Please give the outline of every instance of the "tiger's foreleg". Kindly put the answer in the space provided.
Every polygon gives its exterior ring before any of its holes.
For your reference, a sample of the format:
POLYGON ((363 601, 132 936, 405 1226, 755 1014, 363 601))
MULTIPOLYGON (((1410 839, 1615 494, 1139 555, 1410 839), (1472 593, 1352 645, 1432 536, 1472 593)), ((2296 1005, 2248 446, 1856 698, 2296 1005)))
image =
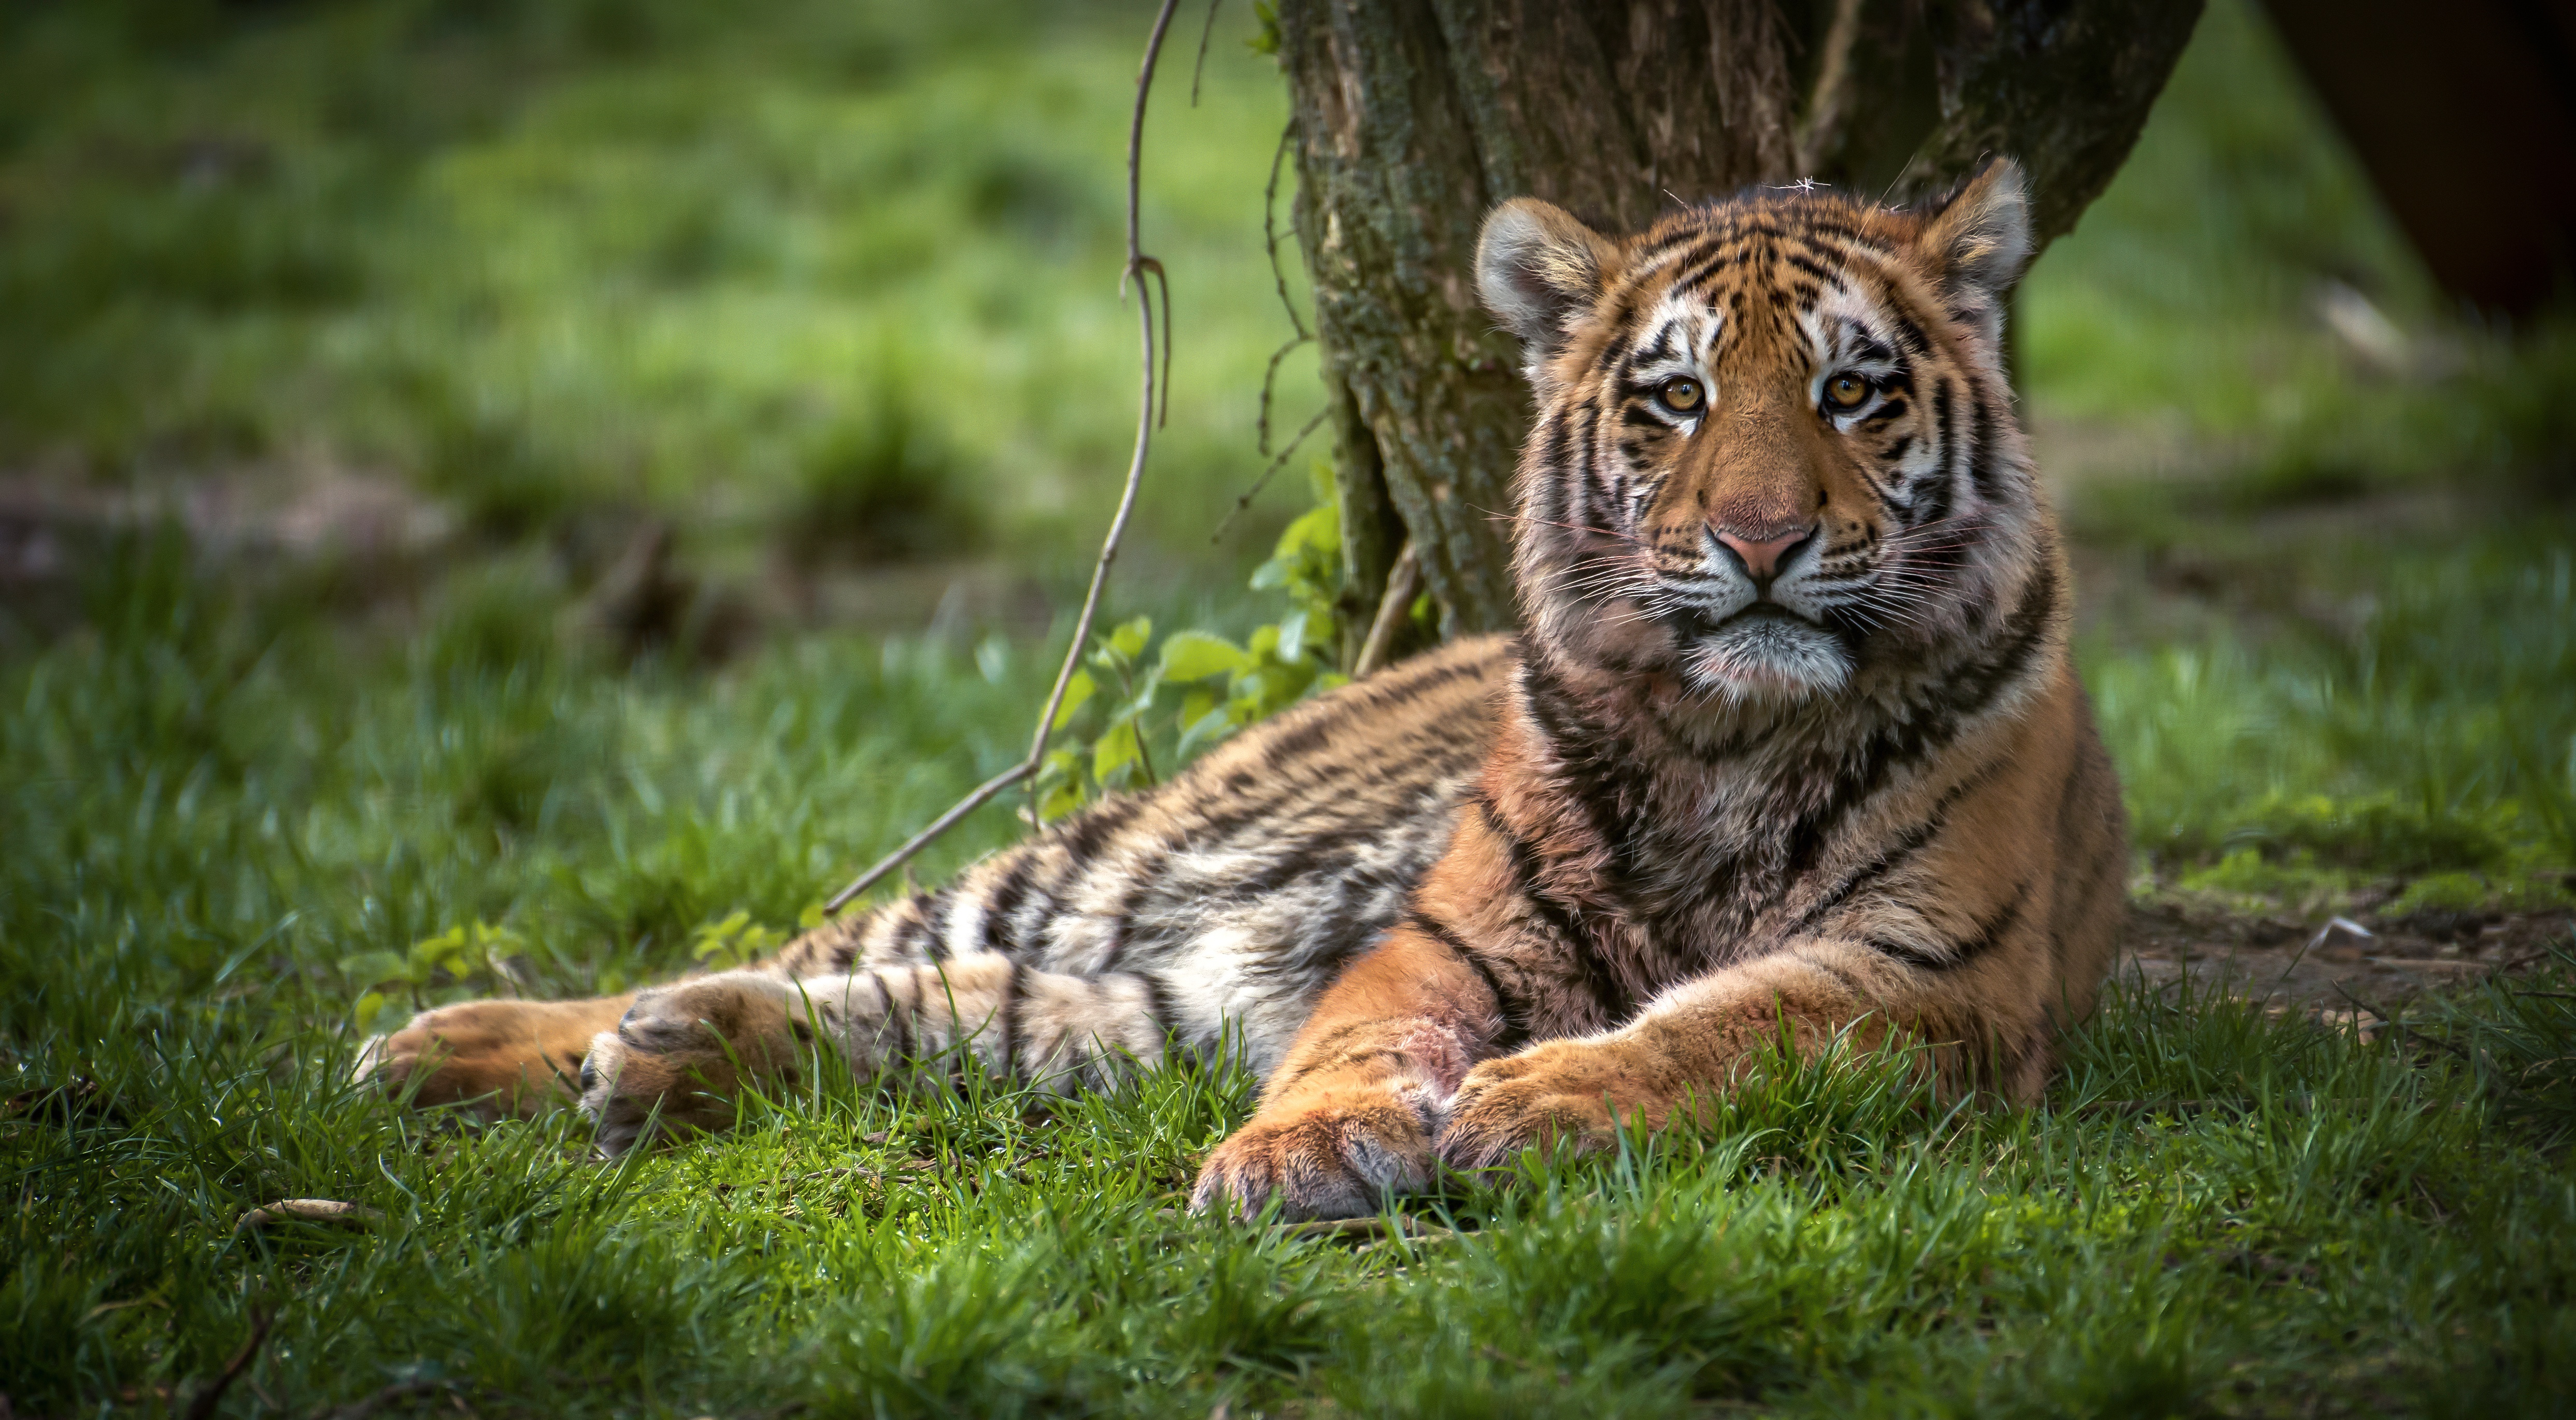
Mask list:
POLYGON ((2026 1019, 1999 1018, 1993 998, 1967 1009, 1959 983, 1854 942, 1811 938, 1667 991, 1627 1024, 1600 1034, 1547 1041, 1478 1065, 1462 1082, 1436 1146, 1442 1161, 1461 1169, 1491 1168, 1527 1146, 1603 1147, 1625 1125, 1641 1122, 1651 1129, 1692 1124, 1701 1108, 1726 1094, 1752 1062, 1776 1059, 1784 1041, 1797 1057, 1813 1059, 1839 1040, 1864 1051, 1895 1041, 1936 1045, 1933 1058, 1956 1062, 1983 1048, 2001 1060, 2002 1071, 1944 1070, 1944 1076, 1992 1079, 2014 1095, 2033 1093, 2046 1073, 2046 1012, 2035 1007, 2026 1019))
POLYGON ((1000 953, 980 953, 935 964, 886 966, 799 980, 751 970, 714 974, 642 993, 620 1022, 592 1042, 582 1070, 582 1108, 596 1120, 601 1150, 613 1156, 640 1144, 653 1121, 682 1130, 713 1130, 731 1123, 741 1091, 794 1083, 811 1061, 835 1059, 860 1076, 917 1069, 951 1075, 971 1056, 988 1072, 1066 1092, 1161 1063, 1165 1042, 1144 981, 1121 974, 1086 978, 1034 970, 1000 953))
POLYGON ((1270 1076, 1257 1114, 1209 1155, 1195 1187, 1193 1209, 1255 1213, 1274 1197, 1291 1219, 1358 1216, 1375 1210, 1388 1193, 1421 1190, 1433 1177, 1432 1144, 1451 1096, 1503 1027, 1493 995, 1465 959, 1416 923, 1398 927, 1327 990, 1280 1066, 1270 1076))

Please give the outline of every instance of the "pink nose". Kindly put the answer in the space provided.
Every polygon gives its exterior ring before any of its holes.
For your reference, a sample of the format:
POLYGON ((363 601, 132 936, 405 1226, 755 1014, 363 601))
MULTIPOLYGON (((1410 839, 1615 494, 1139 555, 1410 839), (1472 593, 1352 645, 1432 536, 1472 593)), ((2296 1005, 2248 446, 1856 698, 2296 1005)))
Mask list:
POLYGON ((1784 555, 1810 538, 1815 530, 1812 526, 1793 530, 1765 539, 1757 540, 1744 538, 1723 530, 1715 531, 1716 538, 1739 556, 1752 576, 1758 579, 1767 579, 1773 576, 1778 563, 1784 555))

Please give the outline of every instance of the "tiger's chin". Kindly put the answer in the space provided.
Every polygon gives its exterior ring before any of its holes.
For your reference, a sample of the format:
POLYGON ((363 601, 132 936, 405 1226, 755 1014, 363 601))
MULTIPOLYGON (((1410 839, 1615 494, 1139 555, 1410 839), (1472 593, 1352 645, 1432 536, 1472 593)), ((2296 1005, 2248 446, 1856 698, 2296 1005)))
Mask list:
POLYGON ((1765 610, 1744 612, 1701 634, 1682 648, 1682 661, 1687 681, 1696 694, 1731 705, 1791 706, 1834 693, 1848 683, 1854 666, 1848 649, 1832 631, 1793 615, 1765 610))

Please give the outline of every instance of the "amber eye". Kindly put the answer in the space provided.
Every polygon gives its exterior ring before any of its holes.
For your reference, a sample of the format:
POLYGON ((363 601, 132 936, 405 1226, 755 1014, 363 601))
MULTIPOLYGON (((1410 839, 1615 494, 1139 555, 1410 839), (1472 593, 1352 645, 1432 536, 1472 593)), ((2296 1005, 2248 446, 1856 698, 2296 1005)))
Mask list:
POLYGON ((1689 377, 1674 377, 1664 381, 1657 389, 1657 397, 1669 410, 1686 413, 1696 410, 1703 402, 1704 392, 1699 382, 1689 377))
POLYGON ((1826 400, 1832 408, 1846 411, 1856 408, 1868 398, 1871 388, 1867 380, 1857 374, 1845 373, 1836 375, 1827 381, 1824 390, 1826 400))

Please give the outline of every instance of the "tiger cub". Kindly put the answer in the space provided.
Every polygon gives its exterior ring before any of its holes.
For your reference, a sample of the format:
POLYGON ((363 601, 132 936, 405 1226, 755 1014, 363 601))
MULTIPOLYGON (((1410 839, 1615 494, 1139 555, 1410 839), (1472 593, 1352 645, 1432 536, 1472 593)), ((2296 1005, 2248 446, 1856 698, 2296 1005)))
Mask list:
POLYGON ((1841 1033, 1931 1043, 1951 1080, 2027 1099, 2045 1086, 2057 1033, 2089 1008, 2110 958, 2126 873, 2125 824, 2116 784, 2067 654, 2069 580, 2051 514, 2032 475, 1999 356, 2003 298, 2031 249, 2023 177, 2005 160, 1929 211, 1875 208, 1820 191, 1765 193, 1672 213, 1641 234, 1614 238, 1539 200, 1507 202, 1486 221, 1475 272, 1483 300, 1522 340, 1538 413, 1518 471, 1515 563, 1524 633, 1449 645, 1247 731, 1157 791, 1105 802, 967 870, 954 884, 809 933, 764 965, 595 1002, 480 1002, 427 1013, 371 1049, 363 1068, 437 1099, 524 1110, 574 1085, 610 1153, 634 1146, 649 1121, 719 1126, 744 1078, 791 1072, 821 1030, 861 1069, 965 1050, 991 1068, 1069 1091, 1237 1035, 1265 1087, 1257 1113, 1204 1162, 1195 1206, 1323 1218, 1368 1211, 1447 1166, 1486 1167, 1533 1143, 1598 1143, 1625 1119, 1675 1123, 1786 1032, 1809 1051, 1841 1033))

